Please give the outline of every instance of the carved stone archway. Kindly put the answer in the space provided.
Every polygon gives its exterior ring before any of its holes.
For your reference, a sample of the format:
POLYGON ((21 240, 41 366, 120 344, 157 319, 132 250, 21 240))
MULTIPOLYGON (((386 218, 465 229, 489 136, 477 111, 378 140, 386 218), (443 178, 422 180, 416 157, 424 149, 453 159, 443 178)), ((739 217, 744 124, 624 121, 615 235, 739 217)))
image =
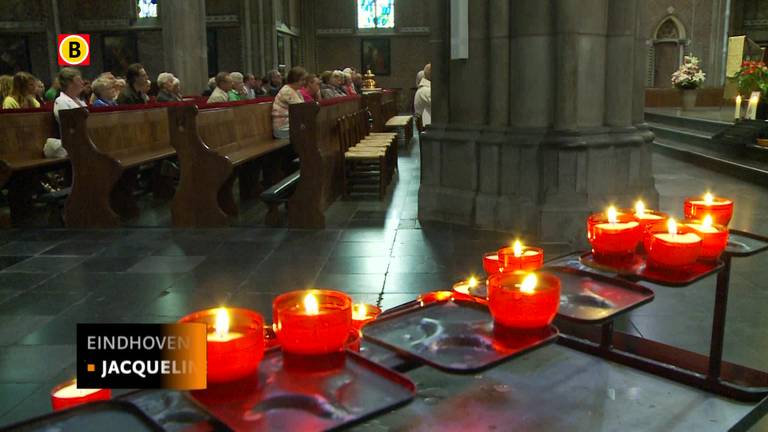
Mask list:
POLYGON ((686 35, 686 31, 682 22, 675 15, 669 15, 661 19, 654 30, 649 48, 650 52, 648 58, 649 62, 648 69, 647 85, 651 87, 660 88, 667 88, 672 87, 670 79, 671 75, 679 66, 682 62, 685 48, 690 42, 686 35))

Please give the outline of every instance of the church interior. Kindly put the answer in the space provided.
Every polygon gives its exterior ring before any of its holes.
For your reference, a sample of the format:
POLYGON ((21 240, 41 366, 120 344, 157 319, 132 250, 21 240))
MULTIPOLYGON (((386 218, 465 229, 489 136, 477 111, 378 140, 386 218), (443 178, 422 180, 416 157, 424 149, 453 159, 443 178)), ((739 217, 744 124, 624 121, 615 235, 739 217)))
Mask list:
POLYGON ((312 431, 345 429, 359 431, 768 431, 768 290, 768 151, 768 0, 0 0, 0 431, 312 431))

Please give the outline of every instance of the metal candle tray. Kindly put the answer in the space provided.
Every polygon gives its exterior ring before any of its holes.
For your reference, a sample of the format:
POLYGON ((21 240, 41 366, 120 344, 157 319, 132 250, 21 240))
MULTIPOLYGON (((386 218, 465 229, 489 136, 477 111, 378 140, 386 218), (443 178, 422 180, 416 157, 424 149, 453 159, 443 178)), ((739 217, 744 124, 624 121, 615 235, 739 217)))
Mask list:
POLYGON ((592 324, 599 324, 613 319, 619 315, 652 301, 654 297, 654 292, 647 288, 629 281, 565 267, 546 267, 541 270, 559 277, 561 284, 561 300, 557 316, 576 322, 592 324))
POLYGON ((723 265, 722 261, 712 262, 698 261, 691 265, 678 269, 663 269, 648 265, 645 256, 635 255, 632 259, 616 264, 606 264, 596 260, 591 252, 581 254, 580 262, 589 267, 605 272, 615 273, 626 279, 637 280, 642 280, 666 286, 686 286, 720 271, 723 265))
POLYGON ((483 370, 556 340, 558 332, 554 325, 538 330, 522 332, 495 332, 493 320, 486 305, 471 300, 453 299, 421 304, 415 304, 398 312, 382 316, 362 329, 366 339, 391 349, 402 355, 415 358, 431 366, 453 373, 472 373, 483 370))
POLYGON ((222 423, 197 403, 189 398, 187 393, 170 390, 142 390, 123 395, 119 399, 131 403, 162 427, 166 432, 186 432, 195 431, 218 432, 227 432, 232 430, 222 423))
POLYGON ((93 402, 27 420, 10 426, 2 430, 32 432, 49 432, 53 431, 70 432, 94 432, 115 431, 148 432, 161 432, 165 430, 130 402, 112 400, 93 402))
POLYGON ((738 230, 730 230, 728 242, 725 252, 731 256, 742 257, 750 256, 759 253, 768 249, 768 238, 755 234, 738 230))
POLYGON ((288 367, 280 349, 272 349, 265 352, 258 375, 253 377, 191 393, 192 397, 226 425, 237 431, 317 431, 332 430, 358 423, 384 412, 408 403, 415 395, 415 385, 404 376, 376 364, 352 352, 341 353, 338 367, 325 370, 304 371, 288 367))

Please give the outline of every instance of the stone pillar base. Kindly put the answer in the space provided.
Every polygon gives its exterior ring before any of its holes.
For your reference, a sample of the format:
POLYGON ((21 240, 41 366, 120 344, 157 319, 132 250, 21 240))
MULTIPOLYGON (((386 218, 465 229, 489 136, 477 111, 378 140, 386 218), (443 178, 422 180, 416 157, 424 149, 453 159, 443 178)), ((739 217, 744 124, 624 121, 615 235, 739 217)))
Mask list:
POLYGON ((560 132, 537 130, 477 128, 436 125, 421 136, 422 178, 419 195, 419 218, 423 221, 434 220, 530 236, 545 242, 565 242, 577 247, 586 246, 585 221, 590 212, 599 211, 608 205, 629 206, 641 197, 650 208, 658 206, 658 196, 653 183, 649 145, 654 136, 643 126, 618 129, 603 128, 587 131, 560 132))

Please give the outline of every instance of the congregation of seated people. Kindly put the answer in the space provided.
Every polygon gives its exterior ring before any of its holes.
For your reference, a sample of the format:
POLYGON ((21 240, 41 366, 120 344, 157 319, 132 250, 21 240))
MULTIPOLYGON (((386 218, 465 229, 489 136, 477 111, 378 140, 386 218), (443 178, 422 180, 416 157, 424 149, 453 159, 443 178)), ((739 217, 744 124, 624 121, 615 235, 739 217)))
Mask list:
MULTIPOLYGON (((0 101, 4 110, 41 108, 47 104, 53 106, 53 111, 57 119, 59 110, 91 106, 98 107, 144 104, 152 102, 179 102, 185 99, 182 93, 182 82, 170 72, 161 72, 153 82, 143 65, 137 63, 129 66, 124 77, 105 72, 99 75, 92 81, 83 77, 81 71, 75 68, 63 68, 53 80, 51 85, 46 91, 42 81, 28 72, 20 71, 13 75, 0 75, 0 101)), ((352 68, 323 72, 319 74, 307 73, 303 67, 293 67, 285 76, 278 70, 272 70, 262 77, 258 74, 235 72, 221 72, 210 78, 207 89, 201 95, 201 101, 211 104, 230 102, 266 97, 274 98, 273 107, 273 118, 276 138, 286 138, 288 133, 288 105, 305 102, 318 102, 325 99, 361 94, 363 78, 361 74, 352 68)))

